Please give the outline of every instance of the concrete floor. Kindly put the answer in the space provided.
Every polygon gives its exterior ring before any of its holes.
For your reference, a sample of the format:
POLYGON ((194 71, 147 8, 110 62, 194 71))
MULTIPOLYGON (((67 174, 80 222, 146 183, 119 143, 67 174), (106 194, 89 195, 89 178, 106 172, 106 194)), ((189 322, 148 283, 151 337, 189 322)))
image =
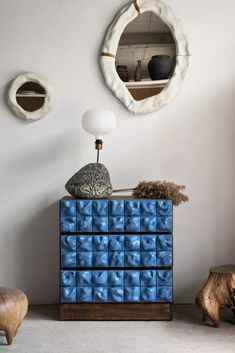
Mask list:
POLYGON ((224 310, 221 314, 221 324, 218 329, 211 327, 209 323, 204 325, 201 321, 200 310, 193 305, 178 305, 174 307, 174 320, 170 322, 80 322, 68 322, 58 321, 58 306, 39 306, 31 308, 26 318, 22 324, 14 340, 12 346, 7 346, 4 333, 0 331, 0 351, 6 353, 10 352, 23 353, 134 353, 235 353, 235 316, 228 310, 224 310))

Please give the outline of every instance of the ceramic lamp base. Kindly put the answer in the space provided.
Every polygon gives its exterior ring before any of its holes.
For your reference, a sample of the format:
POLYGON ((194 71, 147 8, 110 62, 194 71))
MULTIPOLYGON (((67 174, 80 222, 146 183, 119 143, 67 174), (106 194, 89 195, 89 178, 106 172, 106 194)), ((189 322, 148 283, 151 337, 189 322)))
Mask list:
POLYGON ((83 198, 88 199, 92 198, 99 199, 106 198, 112 194, 113 190, 111 183, 110 176, 108 171, 104 165, 100 163, 91 163, 86 165, 82 168, 69 179, 65 186, 65 187, 69 194, 76 198, 83 198))

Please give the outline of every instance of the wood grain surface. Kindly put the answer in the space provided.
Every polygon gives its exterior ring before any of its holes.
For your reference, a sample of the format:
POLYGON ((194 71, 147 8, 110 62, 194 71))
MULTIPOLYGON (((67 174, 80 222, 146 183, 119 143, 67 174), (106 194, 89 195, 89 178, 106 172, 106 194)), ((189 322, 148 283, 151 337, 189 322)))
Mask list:
POLYGON ((8 288, 0 287, 0 330, 5 331, 7 341, 9 345, 11 344, 13 339, 16 334, 17 330, 21 323, 21 322, 27 313, 28 309, 28 301, 26 296, 21 290, 12 288, 8 288))
POLYGON ((198 306, 202 309, 202 315, 203 321, 210 319, 215 327, 219 326, 220 319, 219 314, 220 309, 226 307, 231 308, 234 313, 235 303, 235 265, 225 265, 223 266, 215 267, 210 270, 209 276, 205 284, 199 293, 196 298, 196 302, 198 306))
POLYGON ((72 304, 60 304, 60 319, 63 320, 123 320, 131 321, 132 320, 172 320, 172 304, 152 303, 132 303, 128 304, 124 303, 77 303, 72 304))

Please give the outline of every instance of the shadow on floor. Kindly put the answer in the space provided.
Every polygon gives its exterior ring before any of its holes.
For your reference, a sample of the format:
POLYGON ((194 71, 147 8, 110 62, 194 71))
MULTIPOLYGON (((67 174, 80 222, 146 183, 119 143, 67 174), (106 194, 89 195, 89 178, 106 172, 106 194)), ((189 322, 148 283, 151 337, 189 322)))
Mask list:
POLYGON ((55 304, 53 305, 32 305, 29 307, 29 311, 27 315, 28 318, 32 319, 36 318, 38 319, 42 318, 42 319, 46 318, 55 321, 53 320, 58 321, 59 319, 59 305, 55 304))
MULTIPOLYGON (((187 323, 189 322, 199 326, 203 325, 208 327, 215 328, 210 320, 208 320, 205 322, 202 321, 202 316, 201 311, 197 306, 190 304, 178 304, 173 306, 173 318, 177 319, 177 321, 179 321, 187 323)), ((225 322, 229 324, 235 324, 235 316, 231 310, 232 309, 222 309, 220 312, 220 319, 221 323, 225 322)))
POLYGON ((176 319, 179 321, 185 322, 185 323, 189 321, 192 323, 199 325, 201 325, 202 321, 202 319, 200 309, 198 309, 195 305, 191 304, 177 304, 173 306, 173 320, 176 319))

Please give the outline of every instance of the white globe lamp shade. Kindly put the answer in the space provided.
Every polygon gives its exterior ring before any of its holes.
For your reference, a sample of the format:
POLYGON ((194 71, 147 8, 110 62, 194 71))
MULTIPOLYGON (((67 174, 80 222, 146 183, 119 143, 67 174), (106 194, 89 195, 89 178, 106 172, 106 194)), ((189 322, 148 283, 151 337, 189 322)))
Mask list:
POLYGON ((97 140, 102 139, 102 136, 111 132, 116 126, 116 118, 112 111, 105 109, 91 109, 86 112, 85 113, 82 118, 82 126, 84 130, 90 134, 94 135, 97 140))

